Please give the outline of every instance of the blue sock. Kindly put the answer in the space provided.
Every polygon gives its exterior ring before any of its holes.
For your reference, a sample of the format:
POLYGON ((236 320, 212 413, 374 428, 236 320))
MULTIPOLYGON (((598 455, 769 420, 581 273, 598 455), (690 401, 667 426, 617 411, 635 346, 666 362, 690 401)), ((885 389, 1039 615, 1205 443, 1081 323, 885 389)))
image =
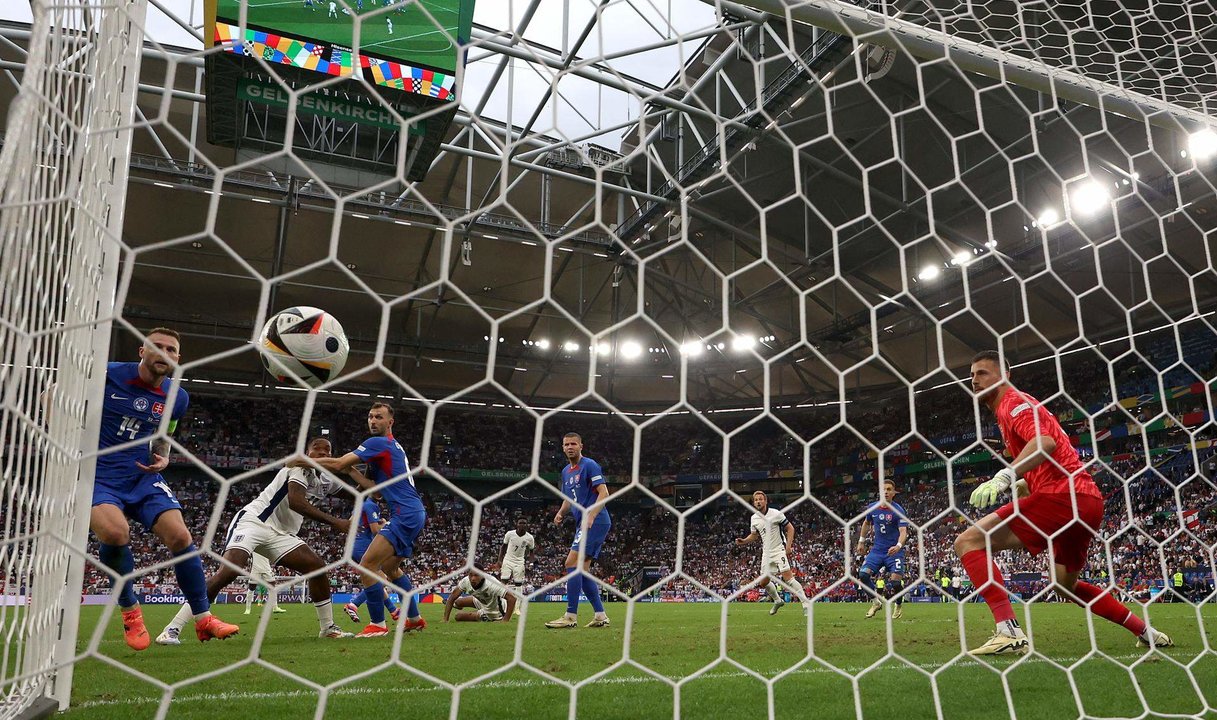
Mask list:
POLYGON ((364 604, 366 600, 366 590, 361 590, 350 602, 356 606, 360 606, 364 604))
POLYGON ((385 620, 384 589, 384 584, 379 582, 372 586, 365 588, 366 602, 371 622, 375 624, 383 624, 385 620))
POLYGON ((573 615, 577 615, 579 598, 582 587, 582 577, 576 572, 576 568, 568 567, 565 571, 570 575, 567 584, 567 612, 573 615))
POLYGON ((409 574, 404 574, 395 582, 406 592, 403 596, 403 602, 407 607, 406 617, 410 619, 414 619, 420 617, 420 612, 417 602, 416 595, 413 591, 413 587, 412 579, 409 574))
POLYGON ((390 613, 396 612, 396 606, 391 597, 391 594, 386 587, 385 598, 384 602, 386 610, 390 613))
POLYGON ((601 597, 599 585, 591 575, 583 574, 582 579, 582 586, 584 594, 586 595, 593 609, 596 613, 600 613, 604 612, 604 606, 601 597))
POLYGON ((871 595, 872 599, 876 598, 878 594, 876 588, 873 576, 870 572, 864 571, 859 574, 859 579, 862 585, 876 595, 871 595))
MULTIPOLYGON (((121 575, 126 575, 132 572, 134 568, 134 560, 129 545, 116 546, 101 544, 99 550, 99 558, 104 565, 121 575)), ((133 587, 133 580, 127 580, 123 585, 119 595, 119 604, 121 608, 130 608, 138 604, 133 587)), ((111 591, 113 592, 114 581, 111 580, 111 591)))
MULTIPOLYGON (((211 603, 208 597, 205 572, 199 556, 195 554, 176 563, 174 567, 179 587, 185 596, 193 613, 197 616, 208 611, 211 603)), ((191 544, 185 549, 173 556, 180 557, 197 551, 195 545, 191 544)))

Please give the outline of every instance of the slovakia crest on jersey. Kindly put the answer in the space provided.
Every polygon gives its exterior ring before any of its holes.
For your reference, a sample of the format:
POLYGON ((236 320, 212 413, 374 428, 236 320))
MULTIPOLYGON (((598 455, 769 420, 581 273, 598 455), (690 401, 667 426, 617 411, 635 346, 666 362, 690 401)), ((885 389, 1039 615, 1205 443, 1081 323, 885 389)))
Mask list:
POLYGON ((162 416, 165 407, 163 403, 159 402, 155 402, 152 406, 152 414, 155 416, 162 416))
POLYGON ((138 412, 143 412, 147 410, 149 406, 148 399, 141 397, 136 397, 133 402, 134 409, 138 412))

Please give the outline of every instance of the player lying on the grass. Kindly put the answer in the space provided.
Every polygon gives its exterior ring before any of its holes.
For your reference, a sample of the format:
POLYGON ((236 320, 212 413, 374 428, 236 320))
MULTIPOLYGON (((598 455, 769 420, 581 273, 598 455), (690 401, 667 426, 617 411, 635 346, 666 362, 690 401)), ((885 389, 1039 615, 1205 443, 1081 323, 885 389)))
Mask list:
MULTIPOLYGON (((364 500, 359 516, 358 528, 351 555, 352 559, 357 562, 361 560, 373 538, 385 524, 381 518, 379 506, 373 498, 369 497, 364 500)), ((359 623, 358 607, 364 604, 366 600, 366 591, 361 590, 353 599, 344 606, 344 611, 353 622, 359 623)), ((384 593, 385 598, 384 605, 391 618, 396 621, 400 616, 400 611, 392 600, 387 586, 384 593)))
POLYGON ((1120 603, 1108 590, 1079 580, 1091 541, 1103 523, 1104 499, 1054 415, 1032 397, 1016 389, 1007 379, 1009 371, 996 351, 983 351, 972 358, 971 383, 978 403, 984 403, 995 415, 1012 463, 975 489, 969 500, 977 508, 993 506, 1000 494, 1025 478, 1029 496, 1002 506, 959 535, 954 548, 971 580, 986 601, 996 620, 996 631, 988 641, 970 653, 979 655, 1027 652, 1028 642, 1014 615, 1001 572, 986 550, 986 535, 993 552, 1011 549, 1025 549, 1035 556, 1051 545, 1052 577, 1056 591, 1099 616, 1125 628, 1137 637, 1137 646, 1164 647, 1174 644, 1166 634, 1156 630, 1120 603))
MULTIPOLYGON (((339 485, 312 467, 283 467, 259 496, 244 506, 234 517, 227 530, 223 564, 207 583, 208 596, 213 602, 220 591, 239 576, 238 568, 244 568, 256 553, 273 559, 272 563, 304 574, 317 573, 308 578, 308 588, 318 617, 320 638, 351 637, 333 622, 329 578, 322 570, 326 563, 297 535, 306 516, 344 533, 349 529, 349 520, 335 517, 315 507, 309 498, 320 499, 334 492, 339 485)), ((159 645, 180 645, 180 632, 189 618, 188 609, 184 606, 156 639, 159 645)), ((315 438, 308 443, 307 452, 309 458, 319 460, 330 457, 330 442, 324 438, 315 438)))
POLYGON ((856 551, 860 556, 864 551, 868 533, 873 530, 873 544, 864 561, 859 577, 862 584, 876 596, 866 614, 867 619, 873 617, 883 605, 875 586, 875 575, 887 570, 890 574, 884 589, 888 598, 896 598, 892 614, 893 620, 902 617, 902 602, 904 554, 908 533, 907 515, 902 507, 893 501, 896 494, 895 482, 886 479, 883 484, 883 498, 866 509, 860 531, 856 551))
MULTIPOLYGON (((178 561, 173 565, 179 586, 188 601, 186 619, 194 619, 199 639, 224 638, 236 633, 240 627, 222 621, 211 614, 204 570, 181 511, 181 506, 160 473, 168 466, 170 444, 167 435, 172 435, 190 403, 186 391, 178 387, 172 400, 168 397, 172 382, 168 376, 180 359, 180 335, 170 328, 151 329, 139 350, 139 363, 108 363, 98 446, 101 453, 97 458, 89 527, 99 540, 99 561, 120 576, 129 576, 134 569, 134 558, 130 548, 130 518, 155 534, 178 561), (171 413, 165 435, 157 435, 166 410, 171 413), (122 450, 105 452, 120 445, 122 450)), ((151 643, 131 579, 124 581, 118 595, 127 646, 144 651, 151 643)))
POLYGON ((759 586, 767 591, 773 602, 769 615, 775 615, 785 603, 776 582, 778 576, 797 598, 806 612, 808 601, 801 583, 795 577, 789 562, 789 555, 792 551, 795 528, 781 511, 768 505, 767 495, 761 491, 756 491, 751 498, 755 511, 750 522, 750 535, 735 540, 737 546, 746 546, 758 540, 762 541, 762 552, 760 572, 761 581, 759 586))
MULTIPOLYGON (((535 548, 535 540, 532 534, 527 531, 527 520, 521 518, 517 520, 515 528, 506 532, 503 541, 505 548, 500 570, 500 578, 503 583, 511 583, 515 592, 519 597, 523 597, 524 585, 526 581, 526 555, 535 548)), ((520 615, 517 607, 515 615, 520 615)))
POLYGON ((407 607, 405 631, 422 630, 426 625, 419 611, 411 578, 401 568, 402 561, 413 555, 413 546, 426 524, 426 512, 411 475, 404 449, 393 437, 394 412, 389 405, 377 402, 370 407, 367 422, 371 436, 355 449, 339 458, 325 458, 315 461, 322 467, 333 472, 346 474, 365 489, 378 491, 389 505, 391 515, 371 541, 359 562, 362 583, 365 589, 370 622, 356 637, 364 638, 386 636, 388 631, 385 619, 384 586, 381 579, 386 577, 403 591, 407 607), (355 469, 359 463, 366 463, 367 477, 355 469))
POLYGON ((252 557, 248 581, 248 591, 246 595, 245 610, 244 614, 250 615, 255 598, 261 606, 263 597, 273 613, 283 613, 288 612, 278 605, 277 592, 273 589, 276 581, 269 559, 259 553, 255 552, 252 557))
POLYGON ((504 586, 493 578, 474 570, 458 582, 457 588, 449 595, 445 603, 444 614, 444 621, 448 623, 453 607, 461 609, 455 616, 455 621, 509 621, 515 611, 517 600, 515 595, 508 592, 504 586))
POLYGON ((576 532, 564 564, 567 581, 567 611, 562 617, 544 624, 549 629, 578 628, 577 612, 580 593, 586 594, 595 614, 586 627, 605 627, 610 624, 601 599, 599 586, 590 572, 593 563, 598 558, 611 526, 611 519, 603 501, 608 498, 609 492, 601 467, 597 462, 582 455, 583 446, 581 436, 576 433, 567 433, 563 438, 563 450, 569 461, 562 469, 562 491, 565 497, 561 506, 554 518, 554 524, 560 526, 568 514, 575 520, 576 532), (586 540, 582 573, 578 564, 578 550, 586 533, 586 540))

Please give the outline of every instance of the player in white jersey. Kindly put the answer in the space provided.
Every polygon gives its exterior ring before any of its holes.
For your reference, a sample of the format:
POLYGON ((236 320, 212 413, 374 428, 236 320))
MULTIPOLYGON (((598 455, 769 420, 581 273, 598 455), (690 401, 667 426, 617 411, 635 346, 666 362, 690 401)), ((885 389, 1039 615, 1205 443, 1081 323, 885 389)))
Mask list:
MULTIPOLYGON (((243 507, 228 526, 224 562, 207 583, 208 595, 213 602, 221 590, 242 574, 233 568, 245 568, 255 554, 265 555, 273 563, 310 576, 307 583, 317 612, 321 638, 351 637, 333 622, 330 588, 327 574, 321 571, 326 564, 297 534, 306 516, 328 525, 343 534, 348 532, 351 521, 330 515, 312 505, 310 498, 320 499, 334 492, 339 485, 334 479, 312 468, 284 466, 258 497, 243 507)), ((155 641, 163 646, 180 644, 178 635, 191 616, 188 607, 183 607, 155 641)), ((326 438, 315 438, 308 445, 307 456, 314 459, 331 457, 331 446, 326 438)), ((273 585, 267 592, 274 592, 273 585)))
POLYGON ((273 613, 284 613, 288 611, 278 606, 277 594, 273 589, 276 578, 269 560, 260 553, 255 552, 252 557, 248 581, 248 590, 245 603, 246 607, 244 615, 251 614, 253 602, 262 589, 265 589, 267 604, 273 613))
POLYGON ((484 622, 507 621, 512 617, 516 604, 516 596, 508 592, 504 586, 493 578, 474 570, 469 575, 459 581, 457 587, 446 599, 444 611, 444 621, 449 622, 453 607, 462 609, 455 616, 456 621, 479 621, 484 622))
MULTIPOLYGON (((527 531, 527 522, 523 519, 517 519, 516 528, 505 533, 503 541, 505 550, 501 566, 500 577, 503 583, 511 583, 516 594, 522 597, 524 585, 526 581, 526 571, 525 562, 527 554, 535 548, 535 540, 533 535, 527 531)), ((514 614, 519 615, 518 608, 514 614)))
POLYGON ((758 491, 753 494, 752 500, 755 510, 750 523, 751 532, 747 537, 735 539, 738 546, 744 546, 762 540, 761 577, 760 587, 766 590, 774 603, 769 615, 774 615, 785 603, 775 581, 779 577, 798 599, 806 612, 808 600, 801 584, 795 577, 789 561, 795 532, 794 527, 780 510, 769 508, 766 493, 758 491))

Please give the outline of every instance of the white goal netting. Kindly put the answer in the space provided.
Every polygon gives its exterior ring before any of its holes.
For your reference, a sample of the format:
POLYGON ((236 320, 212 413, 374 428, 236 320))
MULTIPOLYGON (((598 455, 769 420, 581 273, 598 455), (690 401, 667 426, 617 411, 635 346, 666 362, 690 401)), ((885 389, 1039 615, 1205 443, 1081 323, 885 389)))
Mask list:
MULTIPOLYGON (((283 717, 345 716, 406 703, 424 717, 804 716, 812 701, 828 716, 1202 717, 1217 705, 1217 664, 1211 656, 1217 505, 1213 386, 1217 372, 1215 229, 1217 14, 1208 3, 1117 0, 1107 3, 804 2, 387 0, 36 2, 0 19, 5 127, 0 165, 0 569, 0 717, 18 717, 54 703, 79 717, 213 715, 231 708, 283 717), (106 362, 133 361, 154 326, 181 332, 182 359, 168 377, 191 396, 163 475, 209 577, 223 569, 229 523, 313 437, 329 439, 336 458, 361 445, 371 402, 387 402, 429 518, 390 594, 408 617, 415 592, 427 630, 390 619, 388 639, 317 639, 309 579, 280 566, 267 593, 242 577, 218 589, 214 614, 243 627, 233 640, 128 648, 113 586, 129 579, 153 639, 187 596, 163 541, 133 522, 131 574, 108 569, 89 523, 106 362), (967 652, 992 634, 997 605, 969 573, 963 535, 993 509, 970 505, 971 493, 1012 462, 992 412, 978 402, 968 375, 974 354, 998 349, 1016 387, 1041 400, 1103 494, 1105 510, 1079 578, 1102 593, 1076 608, 1048 572, 1070 547, 992 552, 1029 644, 1012 658, 976 659, 967 652), (288 306, 318 306, 340 320, 353 348, 345 370, 317 389, 267 374, 254 346, 265 320, 288 306), (604 470, 612 528, 602 549, 561 516, 568 432, 604 470), (493 606, 444 607, 472 570, 503 578, 521 614, 502 623, 444 624, 449 612, 495 617, 493 606), (574 630, 543 627, 565 609, 569 590, 603 600, 611 624, 594 629, 585 602, 574 630), (532 536, 517 576, 504 554, 516 526, 532 536), (598 556, 588 580, 571 580, 566 553, 598 556), (888 524, 904 527, 890 558, 871 556, 888 524), (785 517, 756 529, 755 490, 785 517), (788 547, 737 543, 793 528, 788 547), (891 480, 897 510, 870 514, 891 480), (1132 615, 1107 623, 1099 609, 1116 600, 1132 615), (1137 645, 1144 622, 1174 639, 1137 645), (790 571, 772 596, 763 579, 790 571)), ((352 520, 349 532, 306 518, 300 535, 323 561, 339 624, 357 632, 366 620, 359 530, 379 495, 359 488, 311 499, 324 513, 352 520)))

